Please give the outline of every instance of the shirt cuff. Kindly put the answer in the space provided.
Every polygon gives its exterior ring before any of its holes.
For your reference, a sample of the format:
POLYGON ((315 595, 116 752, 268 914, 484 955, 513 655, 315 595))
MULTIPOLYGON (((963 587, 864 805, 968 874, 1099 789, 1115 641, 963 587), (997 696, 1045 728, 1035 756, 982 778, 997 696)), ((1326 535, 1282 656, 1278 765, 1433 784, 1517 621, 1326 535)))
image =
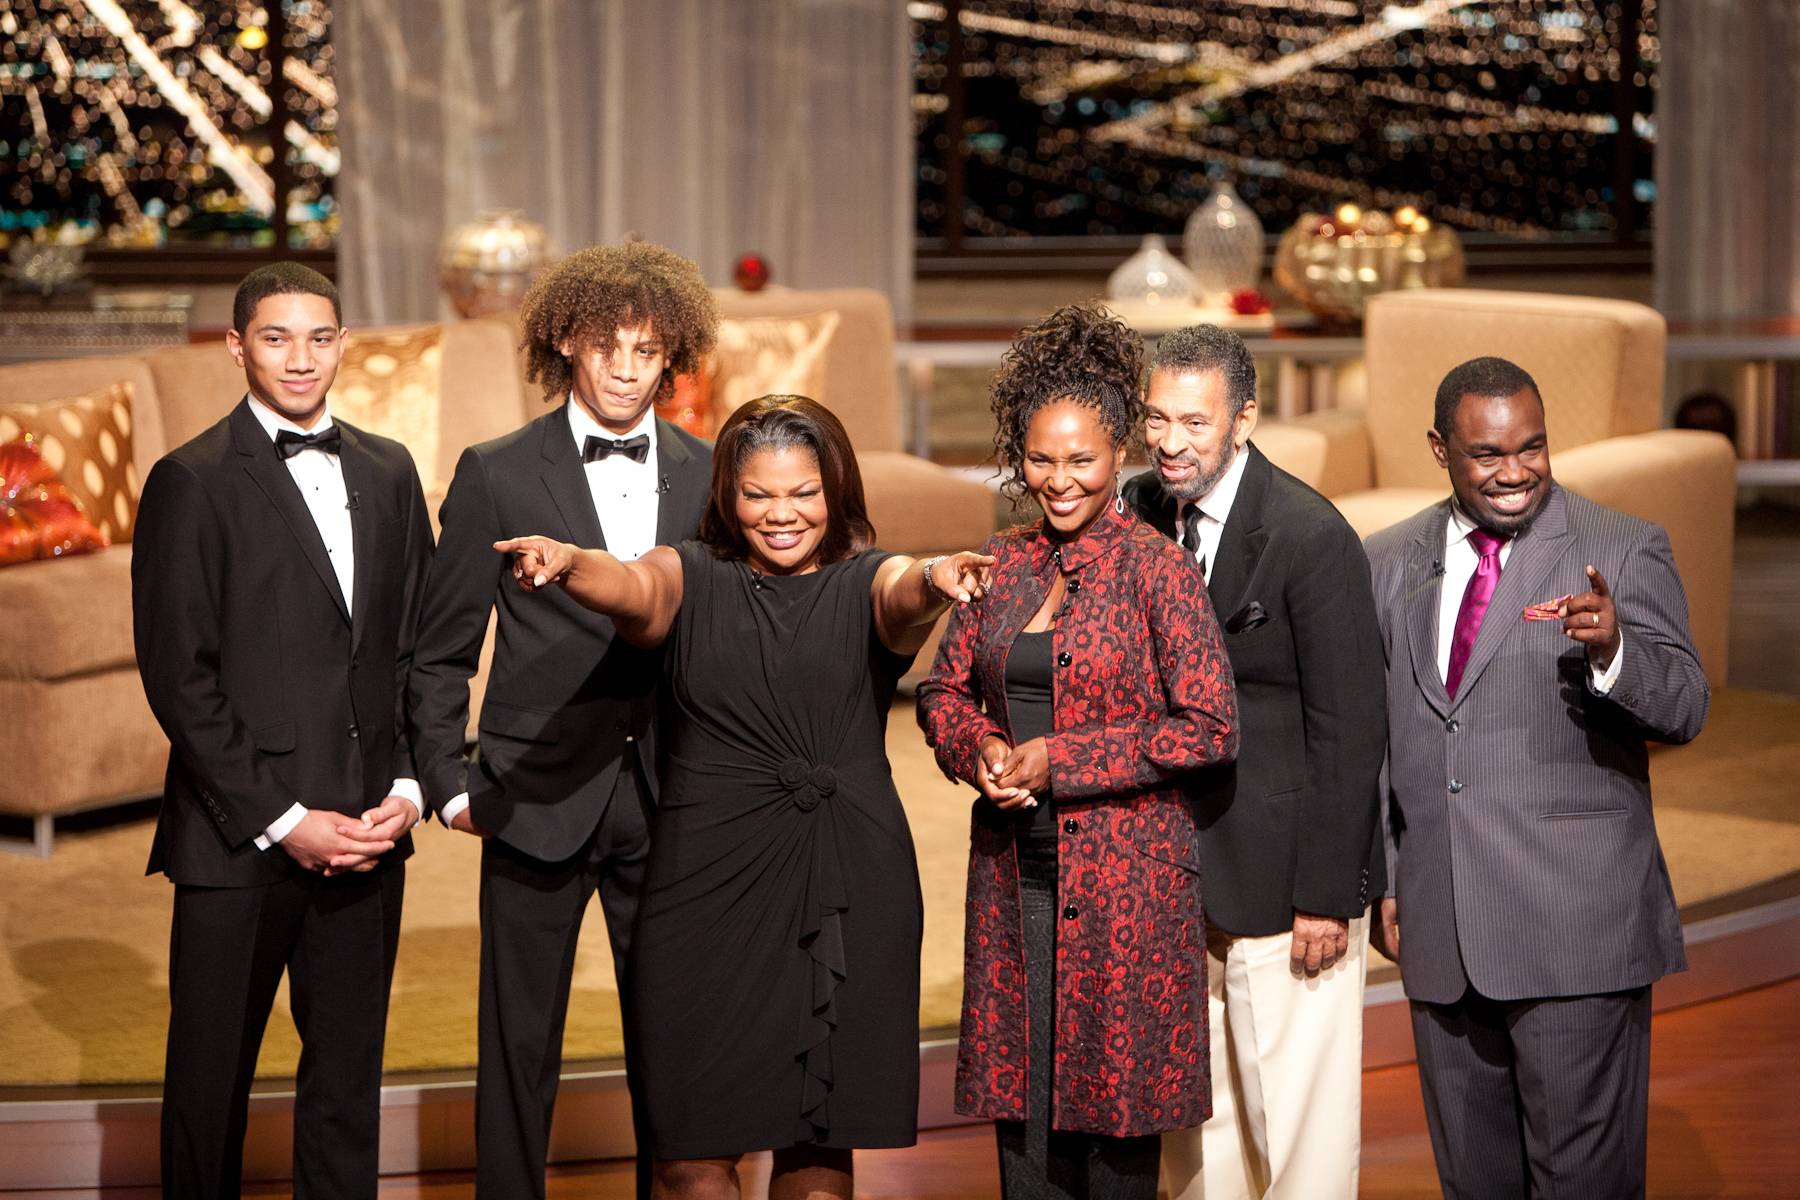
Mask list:
POLYGON ((394 780, 389 790, 389 795, 398 795, 407 799, 415 809, 415 823, 425 817, 425 806, 420 785, 416 779, 402 777, 394 780))
POLYGON ((1589 662, 1589 679, 1591 691, 1596 695, 1604 697, 1610 693, 1619 677, 1625 652, 1623 642, 1623 631, 1620 630, 1620 644, 1614 655, 1610 664, 1603 672, 1589 662))
POLYGON ((470 806, 469 794, 465 792, 459 794, 446 803, 439 813, 439 818, 446 827, 451 827, 457 816, 470 806))
POLYGON ((266 851, 283 840, 300 822, 304 818, 306 811, 304 806, 296 802, 283 815, 266 827, 263 833, 255 838, 254 842, 258 849, 266 851))

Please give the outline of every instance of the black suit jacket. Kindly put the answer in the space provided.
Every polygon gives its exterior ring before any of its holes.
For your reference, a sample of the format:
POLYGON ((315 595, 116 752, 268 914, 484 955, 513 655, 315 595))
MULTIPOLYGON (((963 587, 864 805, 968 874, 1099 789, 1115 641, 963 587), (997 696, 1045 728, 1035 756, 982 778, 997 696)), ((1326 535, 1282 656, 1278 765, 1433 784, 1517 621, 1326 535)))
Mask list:
MULTIPOLYGON (((1272 463, 1252 443, 1238 492, 1223 530, 1209 588, 1236 679, 1241 736, 1237 762, 1200 773, 1195 788, 1208 922, 1235 935, 1267 936, 1291 929, 1295 910, 1354 919, 1385 887, 1385 861, 1378 832, 1379 778, 1385 746, 1385 666, 1366 557, 1355 533, 1328 500, 1272 463)), ((1178 504, 1152 470, 1126 484, 1126 498, 1148 522, 1175 538, 1178 504)))
MULTIPOLYGON (((415 774, 403 710, 418 598, 432 551, 429 522, 414 464, 403 445, 343 424, 340 462, 353 507, 354 597, 347 607, 320 535, 288 468, 244 400, 221 421, 159 461, 145 481, 131 554, 136 654, 146 695, 173 748, 147 872, 162 871, 178 884, 255 887, 301 869, 280 849, 258 850, 253 839, 294 804, 355 815, 382 802, 395 778, 415 774)), ((410 834, 383 859, 385 865, 411 854, 410 834)))
MULTIPOLYGON (((413 732, 423 790, 435 811, 466 790, 476 826, 541 861, 558 861, 577 851, 598 825, 632 737, 648 782, 655 792, 654 717, 662 657, 616 638, 611 620, 579 605, 558 588, 539 594, 522 593, 510 575, 509 559, 492 549, 493 541, 536 533, 592 548, 605 548, 601 525, 562 405, 512 433, 464 451, 440 513, 441 535, 427 584, 411 688, 413 732), (490 614, 498 610, 498 636, 480 717, 478 755, 472 764, 462 757, 469 710, 468 682, 475 673, 490 614)), ((656 543, 672 544, 694 537, 711 488, 711 445, 659 419, 656 464, 668 487, 659 498, 656 543)))

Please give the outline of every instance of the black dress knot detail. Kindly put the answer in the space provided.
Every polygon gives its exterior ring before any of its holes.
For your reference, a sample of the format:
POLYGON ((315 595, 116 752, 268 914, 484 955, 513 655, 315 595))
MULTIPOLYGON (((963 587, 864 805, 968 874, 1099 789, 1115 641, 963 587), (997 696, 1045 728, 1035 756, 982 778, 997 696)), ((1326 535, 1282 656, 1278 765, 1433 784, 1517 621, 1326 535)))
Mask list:
POLYGON ((790 794, 794 804, 803 811, 813 811, 820 802, 833 794, 838 786, 835 772, 828 766, 812 764, 801 758, 793 757, 782 762, 777 773, 781 787, 790 794))

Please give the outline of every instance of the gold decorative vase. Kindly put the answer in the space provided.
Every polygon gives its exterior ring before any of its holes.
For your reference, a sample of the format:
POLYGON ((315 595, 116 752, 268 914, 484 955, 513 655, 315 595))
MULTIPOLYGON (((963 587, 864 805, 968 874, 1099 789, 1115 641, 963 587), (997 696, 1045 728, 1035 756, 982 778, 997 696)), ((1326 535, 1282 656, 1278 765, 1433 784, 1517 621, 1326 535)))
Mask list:
POLYGON ((1368 297, 1392 290, 1460 285, 1465 275, 1465 262, 1460 240, 1452 230, 1435 224, 1408 206, 1389 214, 1345 204, 1329 215, 1306 213, 1284 234, 1276 250, 1273 273, 1278 284, 1327 325, 1360 323, 1368 297))
POLYGON ((547 237, 543 226, 525 219, 518 210, 493 210, 482 213, 476 221, 453 230, 444 241, 440 256, 440 283, 455 310, 467 319, 516 309, 546 258, 547 237))

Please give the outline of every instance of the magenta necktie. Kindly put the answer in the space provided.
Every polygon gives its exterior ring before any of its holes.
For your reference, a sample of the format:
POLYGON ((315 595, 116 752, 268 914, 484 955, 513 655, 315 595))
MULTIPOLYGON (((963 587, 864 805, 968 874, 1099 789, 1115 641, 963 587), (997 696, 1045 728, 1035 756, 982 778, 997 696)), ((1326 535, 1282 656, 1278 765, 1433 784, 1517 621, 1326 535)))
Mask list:
POLYGON ((1508 539, 1479 528, 1467 534, 1469 543, 1479 554, 1479 563, 1465 590, 1456 620, 1445 682, 1448 696, 1455 697, 1486 612, 1497 585, 1501 570, 1498 553, 1508 539))

